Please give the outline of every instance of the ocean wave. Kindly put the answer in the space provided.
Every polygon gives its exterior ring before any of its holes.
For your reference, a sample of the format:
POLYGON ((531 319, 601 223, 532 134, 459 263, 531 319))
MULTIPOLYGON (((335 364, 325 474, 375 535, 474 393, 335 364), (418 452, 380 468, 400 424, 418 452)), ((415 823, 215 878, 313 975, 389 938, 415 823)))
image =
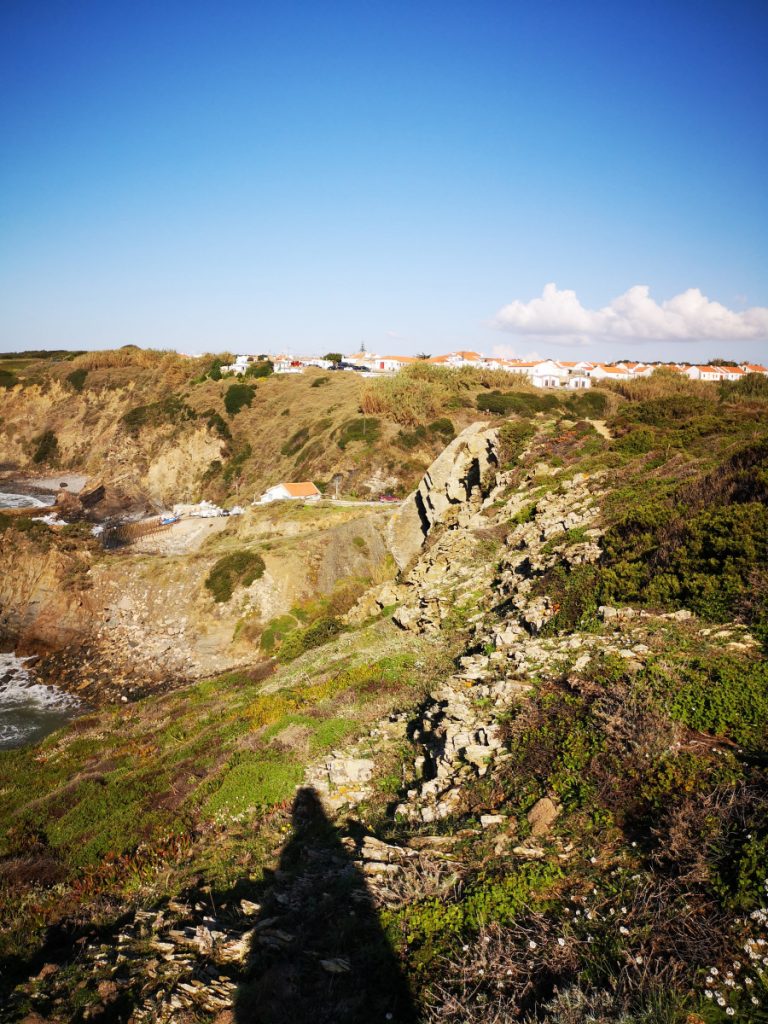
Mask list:
POLYGON ((12 493, 0 492, 0 508, 47 507, 53 505, 56 500, 52 497, 45 499, 35 496, 12 493))
POLYGON ((41 738, 65 723, 76 711, 81 704, 74 696, 55 687, 36 682, 33 674, 27 666, 29 659, 21 658, 11 654, 0 654, 0 748, 18 746, 41 738))

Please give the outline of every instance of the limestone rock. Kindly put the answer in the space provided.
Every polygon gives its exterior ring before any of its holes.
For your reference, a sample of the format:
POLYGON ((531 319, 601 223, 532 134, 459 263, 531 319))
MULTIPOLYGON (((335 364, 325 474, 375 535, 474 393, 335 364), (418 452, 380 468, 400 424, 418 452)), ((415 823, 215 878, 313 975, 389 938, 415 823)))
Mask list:
POLYGON ((498 430, 481 422, 470 425, 454 439, 428 469, 415 492, 406 499, 392 518, 389 529, 390 548, 401 570, 419 553, 429 532, 434 525, 444 521, 451 508, 474 502, 479 506, 492 488, 498 463, 498 430))
POLYGON ((527 818, 531 828, 531 834, 534 836, 540 836, 544 835, 548 832, 560 813, 560 809, 550 797, 543 797, 535 803, 528 813, 527 818))

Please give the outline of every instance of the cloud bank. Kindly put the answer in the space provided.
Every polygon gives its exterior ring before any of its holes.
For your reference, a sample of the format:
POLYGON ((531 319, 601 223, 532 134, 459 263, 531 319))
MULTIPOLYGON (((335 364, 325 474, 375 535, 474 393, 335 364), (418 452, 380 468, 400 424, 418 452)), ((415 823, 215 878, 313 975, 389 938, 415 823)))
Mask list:
POLYGON ((768 307, 753 307, 739 313, 709 299, 697 288, 691 288, 659 304, 650 295, 649 286, 636 285, 600 309, 585 309, 573 290, 559 290, 553 282, 544 287, 541 297, 526 302, 516 300, 500 309, 491 323, 494 328, 525 336, 543 336, 565 344, 583 344, 591 340, 660 341, 698 342, 704 340, 768 340, 768 307))

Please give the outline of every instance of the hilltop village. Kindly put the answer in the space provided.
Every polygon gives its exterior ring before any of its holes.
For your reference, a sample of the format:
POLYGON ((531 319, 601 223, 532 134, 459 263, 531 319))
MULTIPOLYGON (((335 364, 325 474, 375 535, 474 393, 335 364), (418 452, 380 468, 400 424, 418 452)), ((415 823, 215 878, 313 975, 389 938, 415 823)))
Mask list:
POLYGON ((287 355, 238 355, 233 363, 221 367, 222 372, 243 375, 252 364, 269 359, 276 373, 299 373, 311 366, 327 370, 338 369, 376 376, 396 374, 408 366, 419 362, 451 368, 471 367, 477 369, 498 370, 520 375, 537 387, 580 389, 592 387, 593 381, 627 381, 650 377, 655 370, 664 369, 679 373, 690 379, 712 382, 737 381, 750 373, 768 374, 768 367, 758 364, 718 362, 714 364, 700 365, 685 363, 651 363, 628 361, 604 363, 585 360, 569 361, 546 358, 531 360, 506 359, 498 356, 486 356, 476 352, 463 350, 434 356, 380 355, 363 350, 347 355, 333 354, 334 357, 302 357, 287 355))

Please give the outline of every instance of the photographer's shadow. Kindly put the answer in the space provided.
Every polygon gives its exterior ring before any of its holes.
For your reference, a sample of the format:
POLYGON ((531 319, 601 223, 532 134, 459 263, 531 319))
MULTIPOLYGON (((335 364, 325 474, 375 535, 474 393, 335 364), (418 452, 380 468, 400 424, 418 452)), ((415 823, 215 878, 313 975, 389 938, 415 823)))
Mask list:
POLYGON ((293 833, 281 855, 279 867, 265 889, 251 949, 247 978, 240 986, 235 1006, 236 1024, 416 1024, 417 1016, 402 970, 379 921, 364 878, 332 827, 314 790, 306 787, 297 792, 293 807, 293 833))

